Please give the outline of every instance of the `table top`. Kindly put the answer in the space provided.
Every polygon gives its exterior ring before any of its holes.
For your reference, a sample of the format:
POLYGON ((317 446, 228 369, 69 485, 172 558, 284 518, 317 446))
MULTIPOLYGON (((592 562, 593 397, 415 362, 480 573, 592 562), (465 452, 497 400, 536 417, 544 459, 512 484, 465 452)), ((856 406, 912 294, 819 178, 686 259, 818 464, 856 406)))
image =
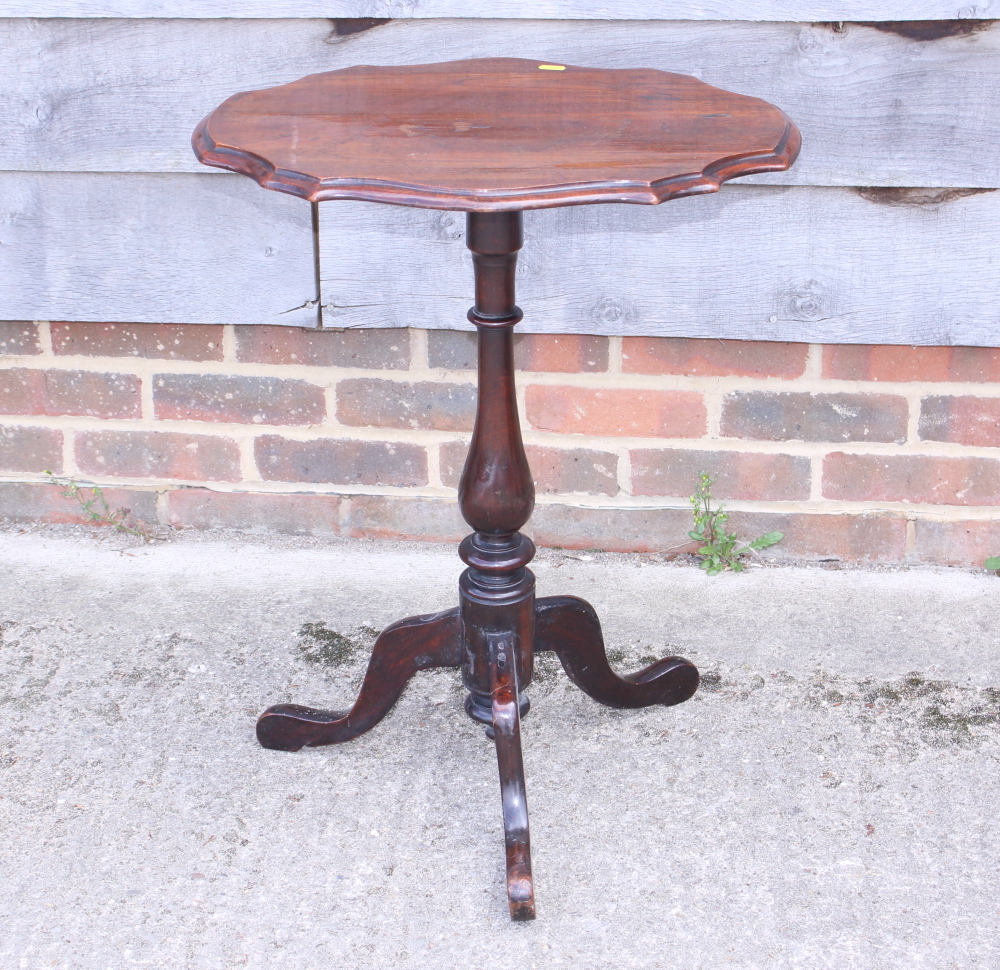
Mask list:
POLYGON ((194 151, 201 162, 245 174, 267 188, 313 200, 356 199, 449 210, 498 211, 603 202, 656 204, 671 198, 717 191, 721 183, 736 176, 787 169, 797 157, 800 141, 796 127, 780 110, 765 101, 720 90, 689 76, 648 69, 599 69, 513 58, 493 58, 389 67, 357 66, 309 76, 285 85, 233 95, 200 123, 193 136, 194 151))

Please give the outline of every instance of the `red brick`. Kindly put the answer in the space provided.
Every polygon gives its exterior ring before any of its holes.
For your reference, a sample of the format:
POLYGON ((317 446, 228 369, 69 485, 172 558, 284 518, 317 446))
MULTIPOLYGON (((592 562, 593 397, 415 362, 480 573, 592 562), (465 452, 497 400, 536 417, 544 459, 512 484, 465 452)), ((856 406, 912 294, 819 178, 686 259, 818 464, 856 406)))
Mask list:
POLYGON ((1000 520, 928 521, 918 519, 915 523, 915 541, 914 558, 920 561, 947 565, 970 566, 982 566, 987 558, 1000 554, 1000 520))
POLYGON ((60 472, 63 466, 62 457, 63 436, 61 431, 34 427, 0 426, 0 472, 39 472, 47 471, 60 472))
MULTIPOLYGON (((476 332, 436 330, 427 330, 429 367, 453 370, 477 370, 477 356, 478 336, 476 332)), ((516 343, 520 334, 515 334, 514 339, 516 343)))
POLYGON ((835 558, 847 561, 900 561, 905 553, 906 522, 904 518, 885 514, 830 514, 741 512, 732 511, 727 525, 742 540, 747 541, 772 531, 781 531, 785 536, 779 543, 763 551, 762 556, 769 559, 812 559, 835 558))
POLYGON ((247 532, 270 532, 286 534, 339 535, 339 513, 341 497, 336 495, 220 492, 199 488, 180 488, 168 493, 169 523, 176 528, 213 529, 234 529, 247 532))
MULTIPOLYGON (((514 334, 514 357, 516 370, 574 373, 606 371, 608 366, 608 337, 587 335, 514 334)), ((473 332, 442 330, 430 330, 428 334, 428 354, 430 367, 474 371, 477 367, 477 334, 473 332)))
POLYGON ((476 406, 476 389, 474 385, 428 382, 409 383, 367 378, 341 380, 337 386, 337 418, 342 424, 356 426, 432 429, 446 431, 469 431, 473 428, 476 406))
POLYGON ((376 369, 408 369, 410 362, 410 342, 409 331, 405 329, 382 329, 314 330, 291 327, 250 325, 235 327, 237 359, 242 362, 273 364, 298 364, 376 369))
POLYGON ((572 373, 585 372, 604 372, 608 369, 609 341, 607 337, 594 335, 546 334, 520 334, 515 337, 514 354, 516 368, 523 371, 572 373))
POLYGON ((842 501, 889 501, 970 506, 988 506, 1000 504, 1000 461, 983 458, 947 458, 913 455, 851 455, 836 453, 825 456, 823 475, 823 493, 826 498, 842 501))
POLYGON ((934 381, 1000 382, 1000 349, 981 347, 919 347, 896 345, 830 345, 823 348, 823 378, 875 381, 934 381))
POLYGON ((223 355, 222 342, 223 327, 216 325, 139 323, 135 324, 77 322, 51 323, 53 353, 60 355, 192 360, 221 360, 223 355))
POLYGON ((902 442, 906 440, 908 409, 906 400, 899 396, 855 393, 829 393, 742 391, 727 394, 723 402, 721 430, 723 436, 755 440, 785 441, 790 440, 836 442, 851 441, 902 442))
POLYGON ((1000 447, 1000 398, 984 398, 969 396, 931 396, 922 398, 919 434, 922 440, 944 441, 973 446, 990 447, 1000 447))
POLYGON ((527 445, 526 450, 537 491, 542 494, 602 494, 615 497, 620 491, 617 478, 618 458, 615 454, 592 449, 576 448, 569 449, 534 445, 527 445))
POLYGON ((808 499, 810 492, 810 462, 808 458, 785 455, 763 454, 729 451, 707 451, 672 449, 639 449, 631 451, 632 494, 685 497, 695 492, 699 473, 705 470, 715 479, 712 489, 713 496, 722 499, 786 501, 808 499))
POLYGON ((796 378, 804 373, 809 345, 800 343, 657 337, 624 337, 622 343, 622 369, 627 373, 688 375, 693 376, 730 376, 796 378))
POLYGON ((81 471, 95 476, 144 477, 190 481, 220 481, 235 482, 241 480, 239 448, 235 442, 227 438, 179 433, 134 431, 77 432, 75 443, 76 462, 81 471))
MULTIPOLYGON (((741 539, 748 540, 771 531, 783 531, 784 539, 763 553, 769 559, 807 559, 834 558, 865 561, 899 561, 904 554, 906 525, 904 518, 887 515, 836 515, 797 513, 758 513, 733 511, 727 524, 741 539)), ((580 549, 593 548, 609 551, 674 553, 694 550, 687 535, 692 522, 690 511, 677 509, 584 509, 560 505, 538 505, 529 527, 538 545, 580 549)))
POLYGON ((427 456, 423 446, 405 443, 339 439, 321 439, 303 442, 272 435, 262 435, 255 440, 255 454, 258 470, 264 480, 296 482, 396 486, 403 487, 427 484, 427 456))
POLYGON ((37 325, 31 322, 13 321, 0 321, 0 356, 12 355, 17 356, 37 355, 41 353, 41 349, 37 325))
POLYGON ((442 483, 448 487, 457 488, 463 470, 469 447, 469 440, 462 441, 451 441, 441 444, 439 451, 439 472, 442 483))
POLYGON ((34 414, 45 414, 44 372, 21 368, 5 368, 0 371, 0 413, 25 415, 34 414))
MULTIPOLYGON (((588 449, 569 449, 528 445, 526 450, 536 489, 540 493, 575 493, 616 495, 619 491, 617 480, 618 457, 612 453, 588 449)), ((442 445, 440 451, 440 473, 443 484, 457 489, 468 450, 468 442, 452 441, 442 445)))
POLYGON ((528 420, 532 427, 546 431, 600 435, 678 438, 700 437, 706 433, 706 412, 702 394, 689 391, 674 391, 610 389, 606 390, 561 386, 529 385, 526 390, 526 410, 528 420))
POLYGON ((131 375, 113 374, 76 370, 37 370, 25 368, 0 369, 0 413, 42 415, 78 415, 102 418, 141 418, 140 379, 131 375))
POLYGON ((352 537, 361 538, 405 539, 422 541, 457 542, 471 531, 462 519, 456 500, 394 496, 371 496, 353 495, 343 497, 348 509, 345 531, 352 537))
POLYGON ((307 425, 322 422, 326 415, 325 398, 322 388, 303 380, 248 376, 157 374, 153 380, 154 417, 164 419, 222 422, 250 424, 307 425))
MULTIPOLYGON (((41 483, 0 483, 0 519, 22 522, 73 523, 92 524, 77 500, 63 496, 61 486, 41 483)), ((103 487, 100 491, 111 510, 127 509, 133 518, 142 523, 153 524, 157 522, 156 512, 157 492, 108 487, 103 487)))
POLYGON ((691 512, 681 509, 603 509, 544 504, 536 506, 527 530, 539 546, 574 549, 596 549, 619 552, 678 552, 693 550, 694 544, 687 535, 692 526, 691 512))

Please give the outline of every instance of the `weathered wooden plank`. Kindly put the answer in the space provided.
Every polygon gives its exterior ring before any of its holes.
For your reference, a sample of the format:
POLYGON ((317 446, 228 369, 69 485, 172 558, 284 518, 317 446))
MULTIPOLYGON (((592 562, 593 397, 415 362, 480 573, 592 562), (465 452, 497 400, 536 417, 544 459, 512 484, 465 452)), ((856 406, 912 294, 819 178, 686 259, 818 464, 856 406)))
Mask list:
MULTIPOLYGON (((595 333, 858 343, 943 344, 1000 346, 1000 257, 995 228, 1000 222, 1000 192, 988 192, 923 206, 879 204, 845 188, 730 186, 716 195, 678 200, 656 207, 613 205, 544 210, 525 214, 526 243, 519 263, 519 303, 525 312, 524 331, 595 333)), ((461 213, 421 211, 350 202, 320 204, 322 297, 325 326, 466 328, 465 314, 472 297, 472 272, 461 213)))
POLYGON ((1000 186, 1000 128, 1000 24, 972 34, 922 42, 857 24, 838 32, 823 24, 446 20, 400 20, 350 37, 333 36, 327 20, 238 21, 8 20, 0 25, 0 115, 5 118, 0 170, 198 171, 188 140, 196 122, 234 91, 283 83, 309 73, 361 63, 406 64, 480 56, 523 56, 532 52, 541 58, 599 67, 654 67, 692 74, 720 87, 772 100, 794 119, 804 135, 801 158, 789 172, 755 178, 769 184, 937 186, 1000 186))
POLYGON ((183 18, 374 17, 439 18, 443 17, 565 19, 747 20, 772 21, 914 20, 997 16, 995 0, 980 0, 975 4, 965 4, 957 0, 654 0, 473 0, 1 0, 0 15, 17 17, 128 18, 183 18))
POLYGON ((299 200, 263 191, 239 176, 62 173, 0 173, 0 319, 38 319, 135 322, 315 324, 315 308, 294 309, 315 299, 310 206, 299 200))

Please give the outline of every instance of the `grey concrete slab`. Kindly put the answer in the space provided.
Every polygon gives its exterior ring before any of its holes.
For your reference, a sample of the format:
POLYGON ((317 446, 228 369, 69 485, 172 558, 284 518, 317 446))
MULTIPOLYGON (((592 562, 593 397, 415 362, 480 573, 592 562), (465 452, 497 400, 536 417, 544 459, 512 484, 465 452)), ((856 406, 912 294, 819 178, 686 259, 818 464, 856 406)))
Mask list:
POLYGON ((261 750, 253 739, 254 718, 267 704, 289 700, 335 707, 349 702, 363 673, 368 632, 402 616, 451 607, 460 565, 450 547, 189 534, 149 547, 76 529, 0 535, 0 968, 193 968, 585 968, 995 968, 1000 947, 997 894, 1000 733, 1000 586, 991 575, 940 569, 882 571, 763 568, 717 578, 651 557, 542 553, 537 564, 540 594, 574 593, 591 599, 602 615, 612 656, 624 668, 672 651, 686 653, 708 673, 704 690, 677 708, 614 713, 581 696, 548 658, 540 664, 524 735, 539 917, 533 924, 509 924, 503 894, 499 795, 492 746, 461 710, 462 689, 450 670, 421 674, 383 724, 351 744, 291 754, 261 750))

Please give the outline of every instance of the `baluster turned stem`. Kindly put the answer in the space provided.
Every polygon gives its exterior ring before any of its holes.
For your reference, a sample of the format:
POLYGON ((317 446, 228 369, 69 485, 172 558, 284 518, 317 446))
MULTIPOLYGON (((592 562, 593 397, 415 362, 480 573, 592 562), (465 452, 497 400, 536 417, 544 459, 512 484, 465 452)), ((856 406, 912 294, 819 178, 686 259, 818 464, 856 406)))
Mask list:
MULTIPOLYGON (((529 519, 534 505, 534 487, 521 436, 515 393, 512 330, 523 314, 515 304, 515 274, 517 255, 523 241, 521 212, 468 213, 467 244, 474 254, 476 303, 467 316, 478 328, 479 360, 479 393, 475 428, 459 488, 461 513, 475 532, 463 541, 458 552, 468 567, 460 581, 465 651, 463 678, 471 693, 466 706, 472 718, 492 725, 487 637, 489 633, 514 635, 518 682, 523 689, 531 682, 534 578, 527 566, 535 552, 533 542, 518 531, 529 519)), ((525 697, 521 709, 528 710, 525 697)))
POLYGON ((459 491, 460 508, 466 521, 484 537, 511 536, 529 520, 534 504, 534 488, 521 437, 515 394, 513 355, 513 327, 523 316, 515 301, 515 276, 517 253, 523 242, 521 212, 516 212, 468 213, 467 243, 474 255, 476 303, 467 316, 478 328, 479 361, 478 365, 479 393, 475 428, 459 491))

